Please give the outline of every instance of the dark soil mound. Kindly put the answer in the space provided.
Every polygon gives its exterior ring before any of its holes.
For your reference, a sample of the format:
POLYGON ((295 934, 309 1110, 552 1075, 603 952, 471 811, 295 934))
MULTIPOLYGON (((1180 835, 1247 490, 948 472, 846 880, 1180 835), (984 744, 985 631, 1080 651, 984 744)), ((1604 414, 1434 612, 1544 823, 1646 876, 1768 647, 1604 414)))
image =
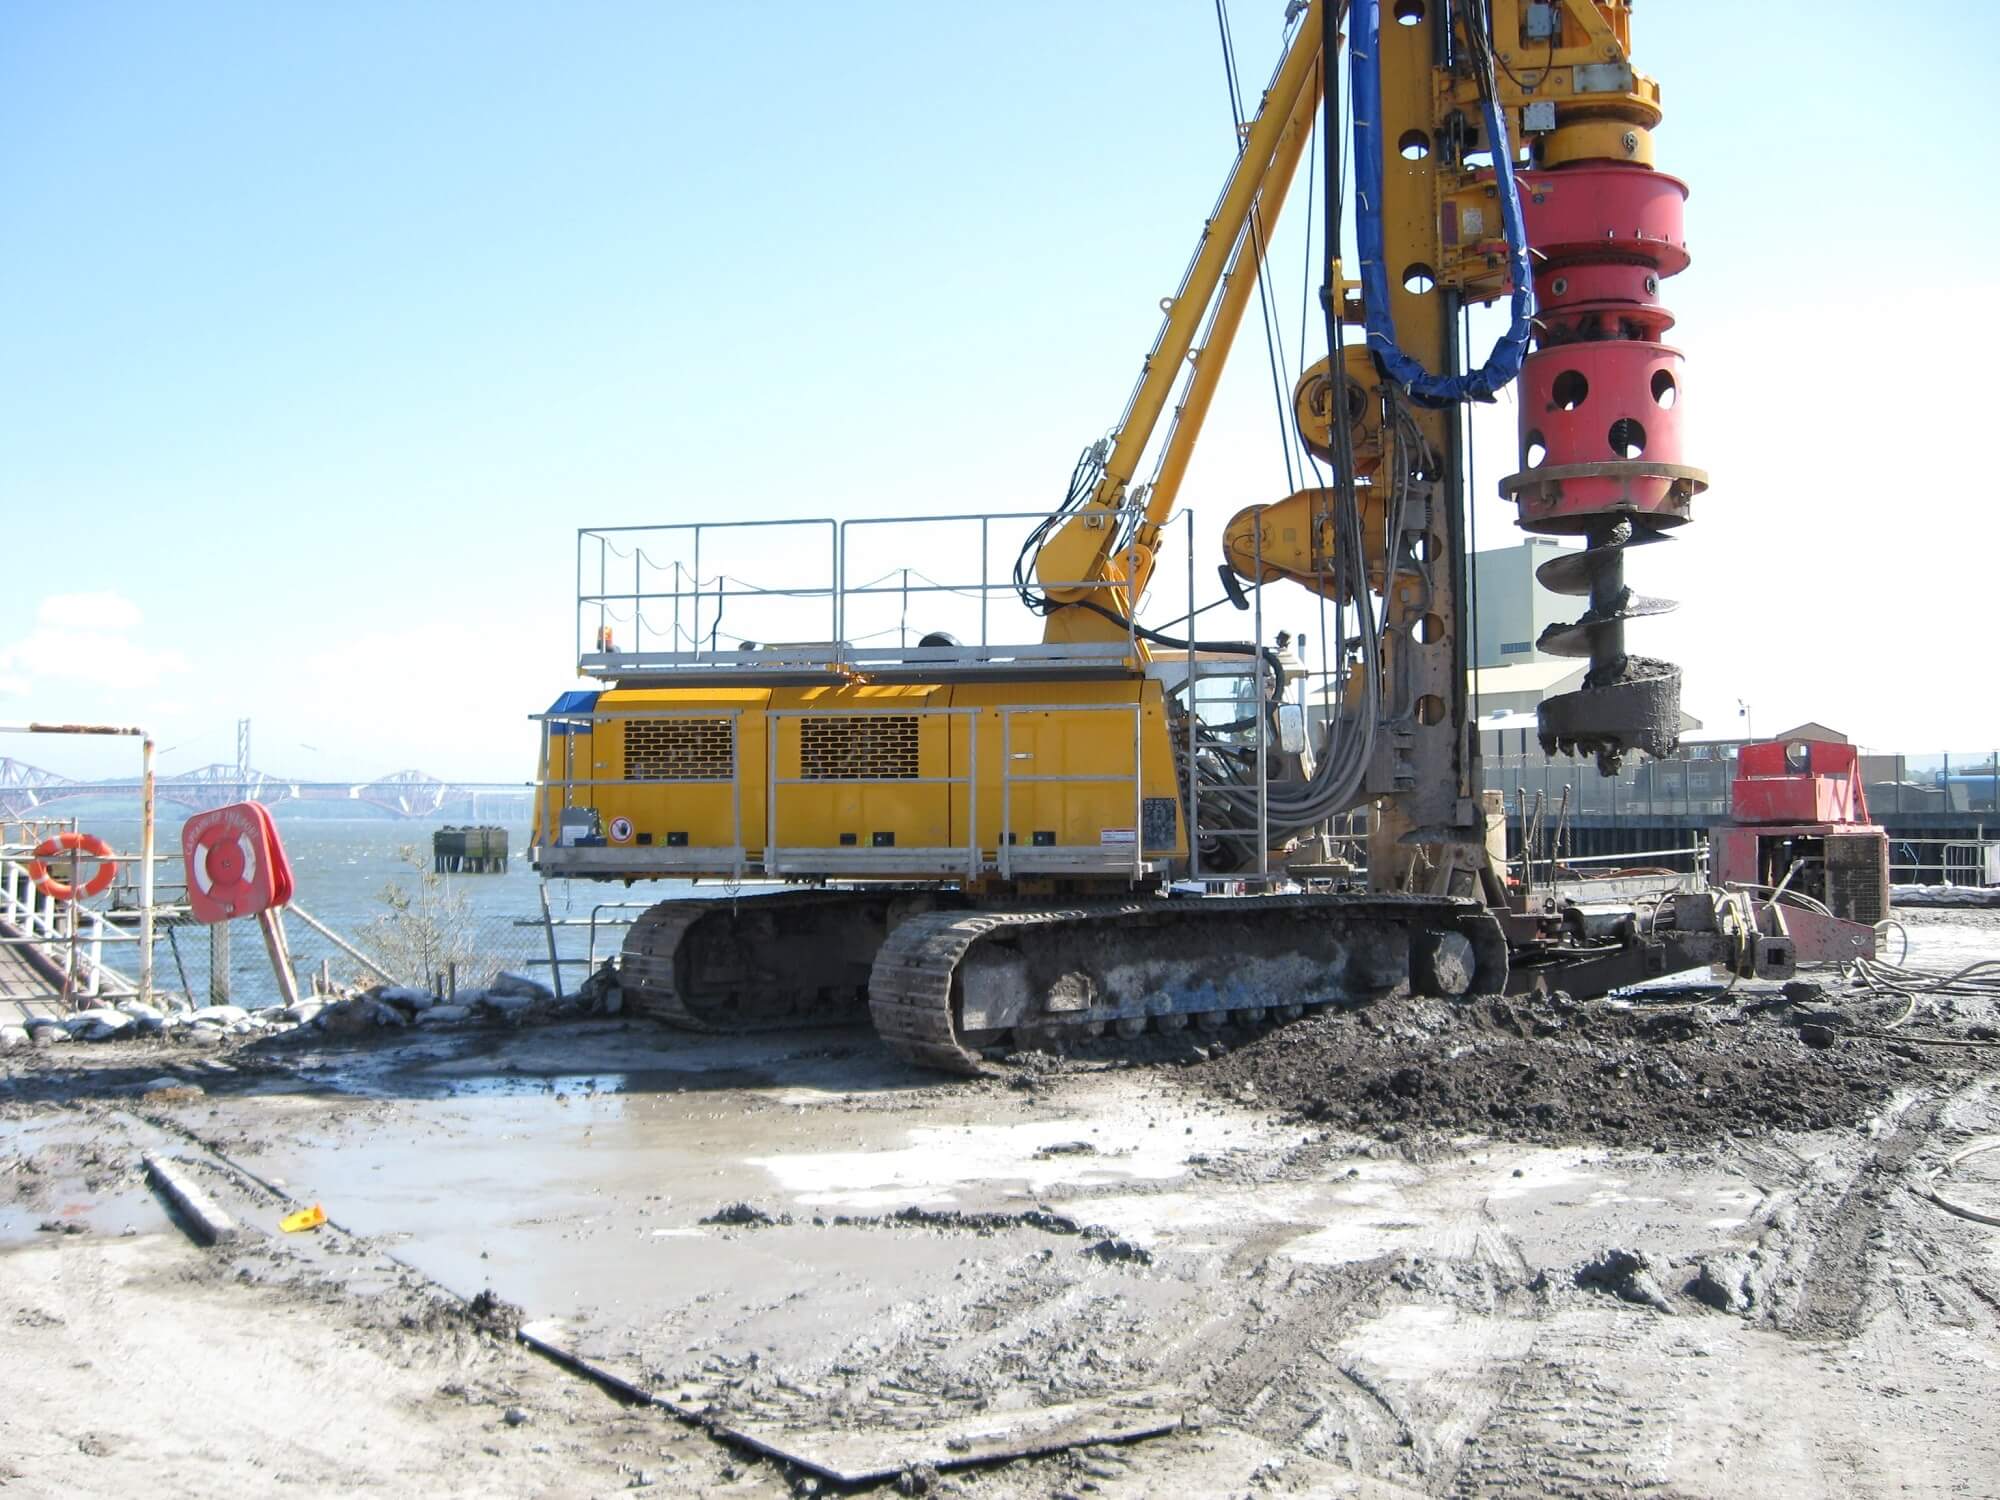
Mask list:
POLYGON ((1930 1058, 1914 1046, 1814 1026, 1826 1015, 1782 1004, 1631 1006, 1551 1000, 1397 1001, 1321 1016, 1277 1029, 1184 1074, 1206 1092, 1278 1108, 1295 1117, 1393 1136, 1414 1131, 1484 1134, 1545 1142, 1588 1140, 1609 1144, 1676 1143, 1713 1139, 1719 1132, 1829 1128, 1867 1116, 1897 1085, 1929 1082, 1963 1057, 1930 1058))

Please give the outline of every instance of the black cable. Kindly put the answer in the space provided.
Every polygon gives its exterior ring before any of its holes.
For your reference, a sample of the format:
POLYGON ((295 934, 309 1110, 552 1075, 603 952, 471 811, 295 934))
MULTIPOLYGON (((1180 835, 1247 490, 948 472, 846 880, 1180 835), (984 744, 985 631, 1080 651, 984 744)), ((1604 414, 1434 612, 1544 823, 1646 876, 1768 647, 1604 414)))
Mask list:
MULTIPOLYGON (((1463 407, 1466 496, 1468 572, 1468 600, 1473 651, 1477 652, 1480 632, 1479 591, 1477 571, 1477 534, 1476 451, 1473 433, 1475 408, 1467 402, 1463 407)), ((1478 725, 1482 695, 1479 688, 1480 668, 1475 664, 1472 671, 1472 714, 1474 722, 1475 751, 1481 748, 1478 725)), ((1466 348, 1471 345, 1471 317, 1469 305, 1461 311, 1466 348)))
POLYGON ((1344 185, 1338 147, 1341 94, 1338 61, 1339 36, 1335 18, 1336 6, 1331 3, 1322 5, 1322 65, 1325 71, 1323 140, 1325 184, 1322 247, 1325 270, 1321 297, 1328 351, 1330 389, 1329 432, 1333 454, 1334 479, 1340 498, 1336 519, 1336 556, 1360 572, 1353 586, 1356 598, 1367 586, 1364 565, 1360 564, 1359 536, 1341 536, 1346 519, 1358 515, 1349 413, 1348 379, 1344 361, 1340 290, 1333 275, 1343 238, 1342 209, 1344 185))
POLYGON ((1078 599, 1060 607, 1082 608, 1098 615, 1129 631, 1142 640, 1172 650, 1262 657, 1282 683, 1281 662, 1274 650, 1252 642, 1205 642, 1173 637, 1153 628, 1141 625, 1107 607, 1090 600, 1078 599))
POLYGON ((1057 509, 1037 523, 1027 536, 1014 564, 1012 582, 1018 596, 1031 613, 1045 616, 1058 606, 1030 582, 1034 563, 1046 541, 1060 525, 1073 516, 1094 491, 1104 471, 1100 444, 1092 444, 1083 451, 1074 468, 1064 499, 1057 509))
POLYGON ((1250 642, 1203 642, 1173 637, 1140 624, 1092 600, 1056 601, 1028 581, 1046 539, 1060 524, 1069 520, 1093 491, 1103 471, 1099 445, 1094 444, 1079 457, 1063 505, 1033 527, 1015 561, 1013 584, 1024 605, 1034 613, 1045 616, 1063 608, 1082 608, 1100 616, 1140 638, 1172 650, 1191 650, 1240 655, 1262 655, 1276 673, 1281 669, 1275 653, 1250 642))
POLYGON ((1300 488, 1292 457, 1292 423, 1286 400, 1281 365, 1289 362, 1283 359, 1282 334, 1278 328, 1265 280, 1265 259, 1268 243, 1263 228, 1260 207, 1253 206, 1247 233, 1250 237, 1249 248, 1254 255, 1253 270, 1257 278, 1257 291, 1267 348, 1267 358, 1280 434, 1280 440, 1287 480, 1287 494, 1300 488))
MULTIPOLYGON (((1319 686, 1320 698, 1325 707, 1330 745, 1334 710, 1344 678, 1345 634, 1344 608, 1336 604, 1334 634, 1327 631, 1325 591, 1315 586, 1322 665, 1319 686)), ((1306 236, 1303 250, 1298 341, 1302 366, 1305 356, 1313 258, 1314 228, 1312 210, 1318 186, 1322 122, 1316 118, 1307 155, 1306 236)), ((1303 470, 1315 487, 1325 489, 1319 461, 1299 431, 1303 470)), ((1323 75, 1338 61, 1321 56, 1320 65, 1323 75)), ((1331 382, 1329 376, 1329 398, 1331 402, 1331 382)))
POLYGON ((1240 89, 1234 55, 1232 39, 1226 16, 1226 0, 1216 0, 1215 9, 1222 55, 1227 80, 1233 129, 1240 130, 1243 114, 1240 89))
MULTIPOLYGON (((1322 139, 1324 189, 1321 300, 1327 341, 1330 394, 1329 428, 1335 498, 1334 515, 1336 580, 1356 606, 1367 689, 1357 729, 1360 738, 1335 750, 1332 735, 1333 717, 1329 716, 1329 751, 1342 767, 1330 786, 1315 791, 1315 800, 1329 804, 1347 802, 1363 785, 1375 738, 1380 705, 1380 665, 1371 615, 1349 415, 1349 381, 1344 359, 1340 291, 1334 272, 1342 248, 1344 185, 1339 31, 1336 22, 1336 4, 1322 5, 1321 55, 1324 72, 1322 139)), ((1338 659, 1344 660, 1346 635, 1343 612, 1337 609, 1338 659)))
MULTIPOLYGON (((1292 430, 1286 402, 1282 368, 1284 363, 1281 331, 1275 326, 1275 316, 1264 273, 1269 241, 1261 215, 1261 196, 1252 203, 1245 231, 1245 248, 1251 253, 1267 353, 1267 363, 1274 395, 1288 494, 1300 486, 1292 459, 1292 430)), ((1227 0, 1214 0, 1231 108, 1232 133, 1239 157, 1245 152, 1244 106, 1227 12, 1227 0)))
MULTIPOLYGON (((1505 61, 1494 48, 1489 46, 1484 49, 1492 62, 1527 95, 1532 96, 1543 86, 1552 70, 1553 57, 1561 24, 1559 17, 1552 16, 1547 49, 1541 70, 1533 86, 1526 84, 1505 61)), ((1485 0, 1484 15, 1488 36, 1493 33, 1493 25, 1490 0, 1485 0)))
POLYGON ((1234 603, 1227 596, 1195 608, 1189 613, 1164 623, 1159 629, 1174 629, 1216 609, 1234 603))
MULTIPOLYGON (((1322 5, 1322 65, 1324 72, 1322 141, 1324 182, 1322 238, 1323 275, 1321 295, 1333 399, 1329 415, 1337 468, 1346 428, 1346 377, 1341 355, 1339 288, 1333 284, 1333 269, 1341 251, 1343 179, 1339 147, 1339 112, 1342 104, 1338 59, 1339 36, 1333 3, 1322 5)), ((1351 464, 1345 467, 1351 478, 1351 464)))
MULTIPOLYGON (((1310 297, 1310 270, 1312 265, 1314 228, 1311 211, 1317 187, 1319 122, 1315 120, 1307 154, 1308 180, 1306 186, 1305 244, 1303 249, 1299 327, 1297 341, 1302 368, 1306 359, 1308 316, 1310 297)), ((1299 438, 1305 461, 1313 475, 1317 477, 1317 464, 1300 433, 1299 438)), ((1322 70, 1327 65, 1321 60, 1322 70)))

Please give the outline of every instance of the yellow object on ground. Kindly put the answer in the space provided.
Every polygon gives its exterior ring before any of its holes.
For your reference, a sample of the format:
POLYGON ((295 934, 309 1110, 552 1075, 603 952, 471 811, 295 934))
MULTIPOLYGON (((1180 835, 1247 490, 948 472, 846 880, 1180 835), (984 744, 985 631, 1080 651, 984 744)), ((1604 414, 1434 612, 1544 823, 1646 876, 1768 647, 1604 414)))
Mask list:
POLYGON ((281 1230, 288 1233, 294 1233, 318 1228, 327 1222, 327 1216, 322 1206, 316 1203, 309 1208, 298 1210, 283 1217, 280 1222, 281 1230))

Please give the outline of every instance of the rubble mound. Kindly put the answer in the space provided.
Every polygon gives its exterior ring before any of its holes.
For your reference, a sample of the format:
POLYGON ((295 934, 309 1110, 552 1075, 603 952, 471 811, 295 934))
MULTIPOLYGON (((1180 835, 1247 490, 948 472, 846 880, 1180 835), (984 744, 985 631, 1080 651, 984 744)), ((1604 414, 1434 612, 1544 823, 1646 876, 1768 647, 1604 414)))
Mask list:
POLYGON ((1579 1003, 1559 997, 1473 1001, 1395 1000, 1323 1015, 1285 1026, 1190 1067, 1184 1076, 1207 1093, 1238 1101, 1250 1098, 1294 1117, 1395 1138, 1414 1130, 1533 1141, 1671 1145, 1713 1140, 1718 1133, 1818 1129, 1848 1124, 1869 1114, 1899 1085, 1927 1082, 1963 1058, 1937 1058, 1862 1035, 1801 1036, 1810 1021, 1792 1005, 1579 1003))

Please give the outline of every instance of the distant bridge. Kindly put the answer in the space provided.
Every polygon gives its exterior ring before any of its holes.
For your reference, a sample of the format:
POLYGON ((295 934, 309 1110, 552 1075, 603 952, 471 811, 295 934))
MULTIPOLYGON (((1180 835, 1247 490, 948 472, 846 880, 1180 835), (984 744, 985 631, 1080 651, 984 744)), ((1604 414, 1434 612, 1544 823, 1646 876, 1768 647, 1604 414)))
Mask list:
MULTIPOLYGON (((288 802, 350 802, 378 809, 400 818, 433 818, 449 803, 489 797, 518 797, 525 813, 533 790, 527 783, 448 782, 418 770, 397 771, 370 781, 310 781, 277 776, 218 762, 190 772, 155 777, 156 801, 198 812, 244 800, 276 805, 288 802)), ((0 757, 0 817, 21 818, 83 799, 140 798, 143 789, 136 778, 107 781, 78 781, 11 758, 0 757)))

